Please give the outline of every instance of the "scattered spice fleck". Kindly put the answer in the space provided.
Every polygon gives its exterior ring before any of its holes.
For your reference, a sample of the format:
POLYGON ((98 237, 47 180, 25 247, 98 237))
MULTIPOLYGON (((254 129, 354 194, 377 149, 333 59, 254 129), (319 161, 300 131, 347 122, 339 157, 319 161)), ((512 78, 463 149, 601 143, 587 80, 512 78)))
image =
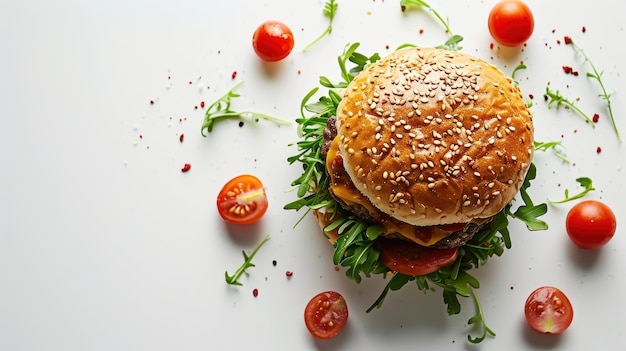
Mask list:
POLYGON ((150 100, 149 102, 152 106, 154 104, 154 100, 150 100))
POLYGON ((186 162, 182 168, 181 167, 181 172, 188 172, 191 168, 191 164, 187 163, 186 162))
POLYGON ((565 65, 561 67, 566 74, 570 74, 576 76, 580 75, 579 74, 578 71, 576 71, 570 66, 565 65))
POLYGON ((424 33, 424 29, 421 28, 419 31, 419 34, 423 34, 424 33))
POLYGON ((335 266, 334 269, 335 271, 339 271, 341 269, 337 266, 335 266))
POLYGON ((188 84, 191 85, 194 83, 191 81, 189 81, 188 84))
POLYGON ((273 260, 272 263, 273 266, 276 266, 277 265, 277 261, 275 260, 273 260))
POLYGON ((531 100, 534 99, 534 95, 532 94, 528 94, 528 96, 531 100))
POLYGON ((205 102, 203 101, 200 102, 200 107, 203 108, 205 107, 205 102))
POLYGON ((240 126, 238 127, 243 127, 244 123, 243 121, 240 121, 238 125, 240 126))
POLYGON ((231 75, 231 78, 234 79, 237 77, 237 71, 233 71, 231 75))
POLYGON ((291 271, 286 271, 286 273, 285 273, 287 277, 291 277, 293 274, 293 272, 291 271))
POLYGON ((564 40, 565 44, 571 44, 572 40, 571 37, 567 36, 564 36, 564 40))
POLYGON ((596 151, 598 154, 602 152, 602 149, 599 145, 596 150, 596 151))
POLYGON ((182 143, 184 140, 184 134, 181 133, 179 136, 179 141, 182 143))
POLYGON ((490 49, 493 49, 494 47, 494 43, 490 43, 490 49))
POLYGON ((301 75, 301 70, 297 70, 297 74, 300 75, 301 75))
POLYGON ((586 28, 584 25, 582 28, 582 33, 585 33, 586 32, 586 28))
POLYGON ((595 113, 592 118, 593 122, 596 123, 598 122, 600 117, 598 113, 595 113))
POLYGON ((258 289, 256 288, 254 288, 252 292, 253 296, 256 297, 258 296, 258 289))

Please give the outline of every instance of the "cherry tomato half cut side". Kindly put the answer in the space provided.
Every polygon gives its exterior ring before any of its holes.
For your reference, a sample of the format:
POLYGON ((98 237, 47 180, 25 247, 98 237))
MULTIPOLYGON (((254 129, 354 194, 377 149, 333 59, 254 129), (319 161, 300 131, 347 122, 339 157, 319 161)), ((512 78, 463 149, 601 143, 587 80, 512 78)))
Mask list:
POLYGON ((250 175, 241 175, 232 179, 226 183, 219 193, 217 199, 217 206, 219 214, 226 222, 234 224, 250 224, 258 221, 265 213, 268 207, 267 197, 262 183, 257 177, 250 175))
POLYGON ((455 262, 458 256, 458 248, 446 249, 437 249, 424 247, 406 240, 394 239, 379 239, 380 247, 380 261, 391 270, 403 274, 414 276, 426 275, 434 272, 455 262))
POLYGON ((542 333, 559 334, 566 330, 573 321, 573 309, 571 303, 565 294, 557 288, 549 286, 543 286, 533 291, 529 296, 526 301, 524 309, 526 320, 532 328, 542 333))
POLYGON ((328 339, 334 337, 342 330, 346 323, 348 318, 348 310, 346 302, 342 295, 337 292, 331 291, 326 291, 315 296, 307 303, 304 314, 305 324, 310 333, 316 338, 321 339, 328 339))

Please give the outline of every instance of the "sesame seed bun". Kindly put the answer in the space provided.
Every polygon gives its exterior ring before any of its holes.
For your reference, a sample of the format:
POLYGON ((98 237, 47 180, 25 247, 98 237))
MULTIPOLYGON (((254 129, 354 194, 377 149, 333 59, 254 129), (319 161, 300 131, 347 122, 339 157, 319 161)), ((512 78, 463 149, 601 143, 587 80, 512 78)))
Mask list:
POLYGON ((501 211, 517 194, 532 160, 533 150, 533 129, 532 116, 519 90, 512 81, 494 66, 480 59, 458 52, 426 48, 407 48, 395 52, 371 65, 357 76, 345 90, 337 112, 338 151, 342 157, 345 169, 356 187, 380 211, 406 223, 418 226, 427 226, 468 222, 478 218, 489 218, 501 211))

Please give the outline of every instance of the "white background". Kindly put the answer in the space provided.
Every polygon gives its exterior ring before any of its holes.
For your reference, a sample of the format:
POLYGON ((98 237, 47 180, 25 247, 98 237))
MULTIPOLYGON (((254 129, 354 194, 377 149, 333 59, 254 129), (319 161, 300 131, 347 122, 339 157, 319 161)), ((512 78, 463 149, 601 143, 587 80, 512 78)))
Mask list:
POLYGON ((572 48, 558 43, 565 34, 573 37, 603 73, 622 132, 626 135, 626 85, 623 80, 624 15, 610 2, 528 1, 537 21, 534 34, 523 49, 492 48, 486 18, 495 0, 427 1, 448 20, 453 31, 463 36, 463 51, 485 59, 509 74, 522 61, 529 67, 516 75, 526 96, 533 95, 537 141, 561 140, 571 164, 563 163, 551 152, 535 154, 538 176, 530 191, 536 202, 561 198, 566 188, 578 193, 576 177, 591 177, 597 190, 587 196, 610 204, 618 218, 618 233, 605 248, 586 252, 572 245, 564 230, 564 217, 573 203, 549 207, 547 231, 529 233, 519 221, 511 224, 513 248, 474 273, 482 282, 478 292, 488 325, 498 334, 475 347, 465 337, 478 332, 465 324, 475 311, 471 299, 464 299, 461 314, 448 317, 439 290, 423 295, 411 284, 389 295, 382 308, 366 315, 365 310, 377 297, 386 282, 376 277, 357 285, 332 266, 332 250, 310 217, 293 229, 301 214, 281 209, 296 196, 288 190, 301 169, 285 162, 295 151, 296 125, 278 126, 269 122, 222 122, 204 139, 200 134, 203 112, 199 102, 211 103, 238 82, 244 81, 232 109, 262 112, 293 121, 298 115, 301 98, 316 85, 320 74, 339 81, 336 59, 347 42, 361 42, 360 53, 388 53, 400 44, 439 45, 448 37, 428 10, 401 13, 398 0, 340 0, 332 34, 304 53, 301 49, 327 27, 322 0, 231 1, 49 1, 35 0, 0 2, 0 350, 334 350, 394 349, 481 350, 526 349, 578 350, 601 349, 624 345, 626 241, 621 220, 626 216, 623 145, 617 142, 596 83, 583 75, 590 68, 572 48), (259 224, 243 227, 225 225, 217 214, 215 200, 221 185, 241 172, 255 174, 265 183, 271 207, 259 224), (528 293, 542 285, 559 286, 570 298, 576 310, 573 325, 561 336, 540 335, 527 328, 522 309, 528 293), (337 338, 322 343, 311 338, 303 323, 305 302, 323 290, 337 290, 345 296, 351 312, 347 326, 337 338), (269 19, 280 19, 292 28, 297 43, 290 57, 277 64, 262 64, 251 48, 251 35, 258 24, 269 19), (595 129, 569 110, 548 109, 542 97, 548 83, 588 112, 602 115, 595 129), (223 271, 233 272, 242 262, 241 250, 250 251, 264 234, 272 236, 255 258, 242 287, 228 286, 223 271), (577 77, 562 73, 565 64, 582 73, 577 77), (193 166, 187 174, 179 171, 186 162, 193 166))

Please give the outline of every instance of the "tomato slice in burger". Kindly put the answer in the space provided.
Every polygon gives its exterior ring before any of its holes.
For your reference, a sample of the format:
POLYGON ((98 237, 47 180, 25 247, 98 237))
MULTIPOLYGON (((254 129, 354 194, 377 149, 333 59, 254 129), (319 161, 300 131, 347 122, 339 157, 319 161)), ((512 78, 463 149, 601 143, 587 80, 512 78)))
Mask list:
POLYGON ((342 295, 334 291, 327 291, 318 294, 311 299, 306 306, 304 314, 305 324, 310 333, 315 337, 319 339, 328 339, 337 335, 343 328, 347 321, 348 315, 348 310, 346 302, 342 295))
POLYGON ((250 224, 259 220, 264 214, 268 207, 267 197, 262 183, 257 177, 250 175, 241 175, 232 179, 226 183, 219 193, 217 199, 217 206, 219 214, 226 222, 236 224, 250 224))
POLYGON ((458 248, 444 249, 427 248, 405 240, 393 239, 380 239, 380 261, 391 270, 405 275, 416 276, 426 275, 434 272, 455 262, 458 255, 458 248))

